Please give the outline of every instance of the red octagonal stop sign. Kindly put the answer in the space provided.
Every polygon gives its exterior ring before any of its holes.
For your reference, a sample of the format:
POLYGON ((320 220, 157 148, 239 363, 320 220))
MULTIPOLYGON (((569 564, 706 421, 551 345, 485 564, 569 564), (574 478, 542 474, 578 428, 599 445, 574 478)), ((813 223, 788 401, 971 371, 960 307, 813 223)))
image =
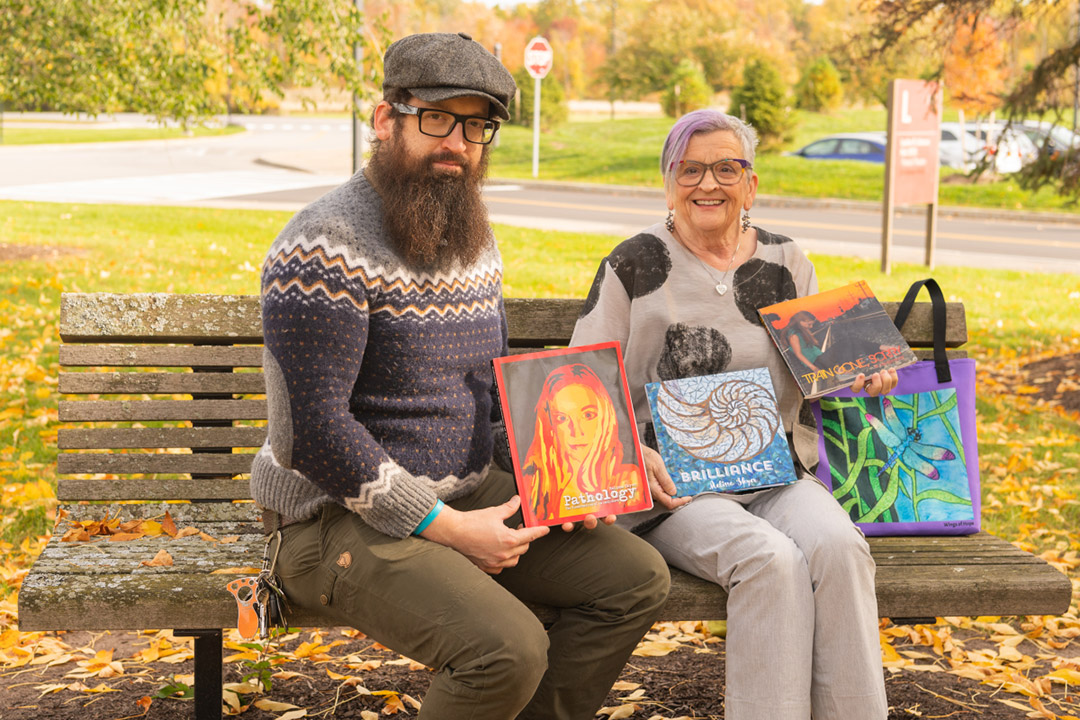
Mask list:
POLYGON ((553 53, 551 46, 546 39, 537 35, 526 44, 524 56, 524 64, 530 76, 534 78, 541 79, 547 75, 552 67, 553 53))

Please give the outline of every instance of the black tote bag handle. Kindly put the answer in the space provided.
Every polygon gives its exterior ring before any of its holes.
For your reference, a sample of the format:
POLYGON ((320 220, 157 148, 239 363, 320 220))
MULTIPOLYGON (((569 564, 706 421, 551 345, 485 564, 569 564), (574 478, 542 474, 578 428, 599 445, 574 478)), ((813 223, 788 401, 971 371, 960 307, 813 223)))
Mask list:
POLYGON ((943 294, 937 282, 932 278, 916 281, 912 284, 897 311, 894 322, 897 328, 901 329, 907 318, 921 289, 925 287, 930 296, 932 305, 933 337, 933 350, 935 367, 939 384, 953 381, 948 362, 946 348, 946 306, 943 294))

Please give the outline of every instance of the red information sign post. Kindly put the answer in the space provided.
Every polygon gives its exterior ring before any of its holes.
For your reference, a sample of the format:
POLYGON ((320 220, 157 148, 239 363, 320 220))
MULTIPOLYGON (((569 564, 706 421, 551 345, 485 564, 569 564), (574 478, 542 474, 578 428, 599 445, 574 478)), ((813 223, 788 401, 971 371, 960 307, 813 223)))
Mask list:
POLYGON ((553 51, 547 40, 540 36, 536 36, 526 44, 524 55, 524 64, 530 76, 534 78, 534 114, 533 123, 534 133, 532 178, 538 178, 540 113, 541 105, 541 82, 551 69, 553 61, 553 51))
POLYGON ((942 110, 942 91, 939 83, 896 79, 890 84, 883 218, 882 257, 882 272, 889 273, 894 209, 895 205, 924 204, 928 205, 926 230, 925 265, 933 268, 933 250, 936 231, 939 166, 940 125, 942 110))

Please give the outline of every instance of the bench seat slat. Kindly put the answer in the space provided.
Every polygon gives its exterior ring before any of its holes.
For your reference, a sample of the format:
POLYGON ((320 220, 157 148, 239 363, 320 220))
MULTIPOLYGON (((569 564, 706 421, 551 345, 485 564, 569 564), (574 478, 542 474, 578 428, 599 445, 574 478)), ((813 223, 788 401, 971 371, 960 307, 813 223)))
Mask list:
MULTIPOLYGON (((259 567, 264 540, 256 525, 249 524, 237 543, 213 543, 196 537, 174 540, 161 537, 122 542, 50 543, 25 581, 20 596, 20 625, 24 631, 60 627, 72 629, 141 629, 149 627, 228 627, 236 624, 236 603, 224 589, 231 576, 206 574, 216 568, 259 567), (172 554, 174 566, 155 569, 143 567, 138 562, 150 559, 163 547, 172 554)), ((940 615, 1020 614, 1059 614, 1068 607, 1072 587, 1067 577, 1046 564, 1017 573, 1013 564, 972 564, 960 559, 944 567, 878 566, 877 583, 880 613, 886 617, 932 617, 940 615)), ((671 620, 724 619, 726 594, 710 583, 672 569, 673 589, 661 618, 671 620)), ((325 621, 298 612, 289 618, 293 625, 324 625, 325 621)), ((217 538, 227 525, 209 522, 201 526, 217 538)), ((540 617, 551 616, 551 612, 539 607, 540 617)))
POLYGON ((262 367, 263 348, 259 346, 211 346, 187 347, 120 345, 61 345, 59 349, 59 364, 63 367, 212 367, 262 367))
POLYGON ((264 443, 267 431, 265 427, 213 427, 199 428, 177 427, 162 427, 158 428, 65 428, 58 431, 57 443, 60 450, 113 449, 166 448, 259 447, 264 443))
POLYGON ((201 503, 179 502, 155 502, 91 504, 66 504, 62 506, 66 520, 77 521, 101 520, 106 517, 119 519, 123 522, 134 519, 162 519, 167 511, 178 527, 184 524, 219 523, 233 523, 244 526, 261 523, 261 511, 254 502, 214 502, 201 503))
POLYGON ((144 473, 217 473, 232 475, 249 472, 254 453, 202 453, 198 454, 140 453, 62 453, 58 455, 58 473, 66 475, 100 473, 121 474, 144 473))
POLYGON ((98 501, 147 500, 160 501, 177 499, 230 501, 236 499, 251 499, 249 481, 245 478, 236 479, 220 477, 216 478, 160 478, 145 480, 121 479, 82 479, 60 478, 57 483, 57 498, 62 502, 85 501, 98 501))
POLYGON ((265 382, 262 372, 232 373, 190 373, 168 372, 161 373, 139 372, 77 372, 73 373, 60 373, 58 389, 61 394, 169 394, 180 393, 189 394, 212 393, 235 394, 265 394, 265 382))
POLYGON ((59 401, 59 421, 64 422, 116 422, 139 421, 264 420, 268 417, 266 400, 243 400, 135 400, 115 401, 105 400, 59 401))

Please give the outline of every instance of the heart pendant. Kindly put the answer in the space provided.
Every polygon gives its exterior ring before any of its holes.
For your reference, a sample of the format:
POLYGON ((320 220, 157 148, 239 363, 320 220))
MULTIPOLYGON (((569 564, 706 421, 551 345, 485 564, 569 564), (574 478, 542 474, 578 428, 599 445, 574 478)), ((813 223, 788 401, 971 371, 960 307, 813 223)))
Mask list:
POLYGON ((715 289, 719 295, 723 296, 729 288, 723 283, 720 283, 715 286, 715 289))

